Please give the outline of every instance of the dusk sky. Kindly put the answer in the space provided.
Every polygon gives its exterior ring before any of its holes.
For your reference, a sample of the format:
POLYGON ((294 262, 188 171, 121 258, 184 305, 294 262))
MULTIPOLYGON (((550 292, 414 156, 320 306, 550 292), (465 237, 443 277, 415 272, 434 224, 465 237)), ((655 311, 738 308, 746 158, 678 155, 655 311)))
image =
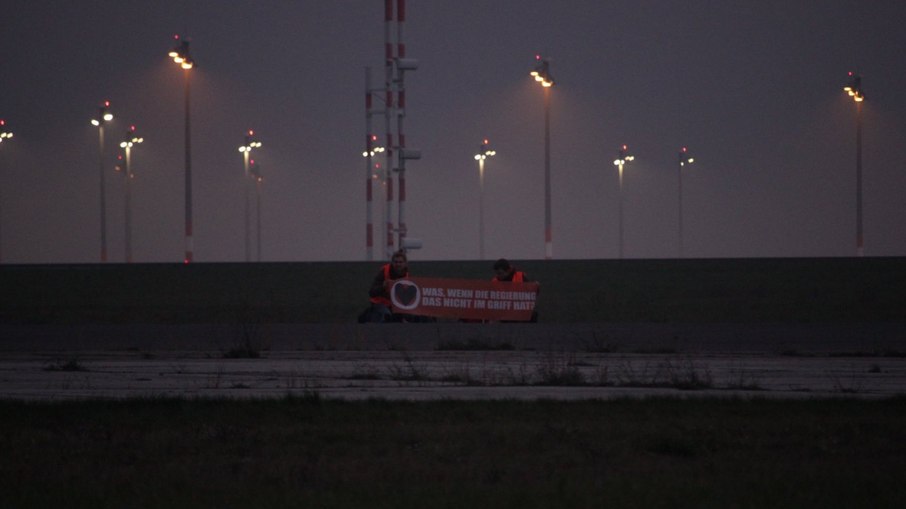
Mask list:
MULTIPOLYGON (((485 258, 544 259, 544 117, 542 88, 529 77, 537 53, 552 59, 551 132, 553 259, 606 259, 619 257, 619 184, 614 159, 624 143, 636 159, 625 168, 623 194, 624 257, 669 258, 678 256, 678 151, 685 145, 696 162, 682 171, 685 257, 757 257, 854 256, 856 251, 856 106, 842 90, 850 70, 862 75, 864 239, 866 256, 906 256, 906 3, 900 1, 408 0, 404 36, 408 56, 419 61, 419 69, 406 73, 406 144, 423 155, 407 164, 406 220, 410 237, 421 239, 425 247, 410 254, 413 261, 479 258, 479 178, 474 156, 485 136, 498 153, 485 165, 485 258)), ((100 252, 98 130, 88 122, 107 99, 116 119, 106 127, 107 236, 110 262, 124 261, 124 179, 113 171, 119 142, 133 123, 146 141, 133 150, 133 249, 135 262, 180 262, 184 253, 184 74, 167 56, 176 33, 189 37, 194 60, 191 90, 194 256, 197 263, 245 260, 243 160, 237 149, 251 128, 264 146, 252 155, 262 170, 262 261, 352 261, 365 259, 364 74, 372 66, 375 86, 383 80, 384 4, 383 0, 225 0, 213 1, 0 0, 5 51, 0 63, 0 116, 16 137, 0 143, 0 251, 3 263, 96 263, 100 252)), ((374 211, 376 240, 380 238, 383 201, 377 188, 374 211)), ((383 137, 383 116, 378 116, 373 130, 383 137)))

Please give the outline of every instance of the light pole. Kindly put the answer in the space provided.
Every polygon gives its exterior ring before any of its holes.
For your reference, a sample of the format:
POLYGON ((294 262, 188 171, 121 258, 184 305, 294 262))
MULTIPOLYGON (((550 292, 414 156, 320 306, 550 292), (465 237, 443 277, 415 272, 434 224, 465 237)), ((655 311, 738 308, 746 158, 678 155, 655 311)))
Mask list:
POLYGON ((248 262, 251 260, 250 235, 250 199, 249 178, 251 177, 249 163, 252 149, 261 147, 262 143, 253 139, 254 131, 250 129, 246 134, 244 144, 237 149, 243 154, 244 168, 245 205, 245 261, 248 262))
POLYGON ((634 160, 634 156, 628 153, 628 146, 624 144, 620 149, 618 159, 614 160, 614 165, 618 166, 619 188, 619 258, 623 258, 624 249, 623 208, 623 169, 625 164, 634 160))
POLYGON ((397 229, 398 248, 404 251, 411 246, 416 245, 406 241, 408 229, 405 217, 406 189, 406 160, 417 160, 421 158, 421 151, 407 148, 403 125, 406 114, 406 99, 404 81, 405 72, 418 70, 418 59, 405 58, 405 52, 402 40, 402 23, 405 19, 404 0, 398 0, 397 12, 398 18, 397 28, 398 32, 398 50, 399 56, 393 60, 397 71, 397 77, 395 81, 397 93, 396 113, 397 117, 397 167, 392 169, 397 173, 398 190, 397 211, 398 216, 397 229))
POLYGON ((678 154, 678 254, 679 258, 683 258, 684 256, 683 212, 683 203, 682 180, 683 167, 688 164, 692 164, 695 159, 688 154, 687 147, 682 147, 678 154))
POLYGON ((255 164, 255 160, 251 160, 250 172, 256 183, 256 217, 257 225, 256 229, 257 239, 257 261, 261 262, 261 188, 263 180, 263 176, 261 172, 260 165, 255 164))
MULTIPOLYGON (((376 186, 379 196, 384 196, 383 204, 377 215, 379 217, 391 218, 392 194, 388 193, 388 189, 392 191, 392 181, 389 175, 389 171, 379 163, 374 163, 371 175, 371 182, 369 182, 369 187, 376 186)), ((381 234, 385 240, 389 238, 392 242, 392 225, 390 221, 384 221, 381 234)))
POLYGON ((545 196, 545 259, 552 259, 551 196, 550 157, 550 115, 551 87, 555 84, 549 68, 550 60, 539 55, 536 55, 536 64, 534 70, 529 74, 543 87, 544 93, 544 106, 545 128, 544 148, 545 196))
MULTIPOLYGON (((380 163, 373 163, 374 156, 385 151, 385 147, 373 145, 378 141, 378 136, 374 134, 368 134, 366 137, 366 148, 362 154, 366 161, 366 259, 370 262, 373 258, 373 216, 372 212, 373 196, 373 180, 378 177, 373 170, 380 167, 380 163)), ((371 113, 371 93, 369 89, 367 96, 367 130, 371 127, 370 119, 371 113)), ((388 234, 384 231, 384 239, 388 234)), ((385 221, 385 229, 387 224, 385 221)))
POLYGON ((862 103, 864 100, 864 95, 861 84, 861 76, 849 71, 850 82, 844 89, 854 101, 856 105, 856 229, 856 255, 860 257, 864 256, 863 231, 862 202, 862 103))
POLYGON ((189 40, 183 39, 177 34, 173 37, 177 44, 168 54, 184 71, 185 83, 185 202, 185 250, 184 263, 188 264, 193 261, 193 244, 191 166, 190 111, 190 71, 194 66, 194 62, 189 52, 189 40))
POLYGON ((479 259, 484 261, 484 205, 484 170, 485 160, 489 157, 496 155, 496 151, 492 150, 489 145, 489 140, 485 137, 478 153, 473 157, 478 161, 479 165, 480 198, 479 205, 479 259))
MULTIPOLYGON (((0 119, 0 145, 5 140, 11 139, 13 136, 13 132, 9 130, 6 126, 5 120, 0 119)), ((2 208, 0 208, 0 262, 2 262, 2 208)), ((2 196, 0 196, 0 205, 2 205, 2 196)), ((2 186, 0 186, 0 193, 2 193, 2 186)))
POLYGON ((100 203, 100 219, 101 239, 100 262, 107 262, 106 212, 105 174, 104 169, 104 124, 113 120, 113 115, 109 111, 110 101, 105 101, 99 108, 98 116, 91 120, 92 125, 98 127, 99 141, 99 181, 100 191, 99 195, 100 203))
POLYGON ((126 263, 132 263, 133 259, 132 255, 131 204, 131 181, 134 177, 131 167, 131 150, 134 145, 142 143, 144 139, 137 135, 134 124, 126 134, 124 140, 120 143, 120 147, 124 149, 125 157, 125 162, 123 170, 123 174, 125 181, 125 197, 124 202, 125 206, 125 259, 126 263))

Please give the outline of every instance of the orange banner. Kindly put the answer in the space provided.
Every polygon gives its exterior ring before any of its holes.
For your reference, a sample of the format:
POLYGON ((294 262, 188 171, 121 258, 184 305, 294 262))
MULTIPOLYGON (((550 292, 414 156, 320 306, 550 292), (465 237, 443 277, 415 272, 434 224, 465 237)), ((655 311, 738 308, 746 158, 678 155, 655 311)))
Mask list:
POLYGON ((394 313, 476 320, 486 320, 527 321, 531 320, 538 292, 539 284, 535 282, 518 283, 455 279, 414 277, 394 281, 390 289, 392 308, 394 313))

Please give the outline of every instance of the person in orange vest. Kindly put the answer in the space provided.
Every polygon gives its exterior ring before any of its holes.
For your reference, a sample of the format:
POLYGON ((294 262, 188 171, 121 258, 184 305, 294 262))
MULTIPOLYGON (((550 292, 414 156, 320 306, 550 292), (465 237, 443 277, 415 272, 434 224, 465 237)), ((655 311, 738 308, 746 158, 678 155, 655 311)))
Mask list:
MULTIPOLYGON (((492 282, 510 282, 514 283, 533 282, 524 272, 511 265, 509 261, 504 258, 500 258, 494 263, 493 268, 495 275, 492 279, 492 282)), ((533 310, 530 322, 537 322, 538 318, 538 312, 533 310)))
POLYGON ((510 264, 508 260, 501 258, 494 263, 493 268, 495 275, 491 281, 513 282, 515 283, 528 282, 533 281, 526 276, 526 274, 522 271, 518 270, 510 264))
POLYGON ((408 260, 405 251, 399 250, 394 252, 389 263, 383 265, 373 280, 369 290, 369 295, 371 306, 359 316, 358 323, 373 322, 399 322, 404 321, 403 317, 392 313, 389 291, 391 281, 409 277, 408 260))

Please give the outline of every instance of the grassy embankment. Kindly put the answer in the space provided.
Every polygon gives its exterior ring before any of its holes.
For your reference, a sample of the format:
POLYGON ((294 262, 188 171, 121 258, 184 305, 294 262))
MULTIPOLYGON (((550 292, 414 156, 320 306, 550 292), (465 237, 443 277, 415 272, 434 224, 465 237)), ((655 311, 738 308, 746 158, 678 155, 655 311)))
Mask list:
MULTIPOLYGON (((906 321, 906 306, 902 306, 901 290, 906 287, 906 258, 709 259, 699 260, 584 260, 524 261, 517 264, 542 283, 538 306, 542 321, 557 323, 600 322, 835 322, 906 321)), ((245 315, 263 323, 350 323, 367 304, 367 288, 381 263, 348 262, 322 263, 74 265, 0 266, 0 323, 62 323, 85 322, 124 323, 203 323, 232 322, 245 315)), ((413 275, 459 278, 490 278, 490 262, 464 261, 412 262, 413 275)))

